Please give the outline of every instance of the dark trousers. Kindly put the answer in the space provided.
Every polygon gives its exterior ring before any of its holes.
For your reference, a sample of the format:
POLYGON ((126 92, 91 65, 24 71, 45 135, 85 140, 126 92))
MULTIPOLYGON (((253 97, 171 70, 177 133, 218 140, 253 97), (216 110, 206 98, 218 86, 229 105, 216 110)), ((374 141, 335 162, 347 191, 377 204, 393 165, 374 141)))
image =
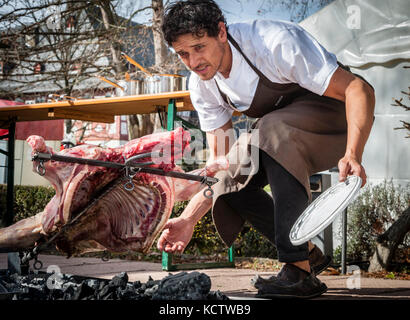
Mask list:
POLYGON ((223 195, 224 199, 233 210, 241 213, 242 218, 250 222, 254 228, 269 239, 277 248, 279 261, 287 263, 308 260, 308 247, 307 243, 299 246, 293 246, 289 238, 289 234, 292 227, 298 218, 308 205, 309 200, 304 187, 297 180, 272 158, 260 149, 260 164, 258 173, 254 176, 246 187, 239 192, 223 195), (263 189, 268 183, 271 188, 273 198, 266 192, 263 189))

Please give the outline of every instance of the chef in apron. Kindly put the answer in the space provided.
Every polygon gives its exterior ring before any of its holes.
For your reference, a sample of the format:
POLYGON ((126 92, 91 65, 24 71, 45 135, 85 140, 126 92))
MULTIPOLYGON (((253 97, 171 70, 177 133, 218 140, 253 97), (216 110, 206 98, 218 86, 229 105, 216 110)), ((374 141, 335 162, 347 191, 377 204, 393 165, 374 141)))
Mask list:
POLYGON ((277 277, 256 280, 254 284, 260 297, 313 297, 324 293, 328 287, 316 277, 331 261, 311 242, 294 247, 289 240, 289 233, 294 223, 308 205, 311 198, 309 178, 312 174, 338 166, 341 181, 353 174, 361 177, 364 185, 366 181, 365 171, 361 164, 362 154, 372 126, 375 100, 373 89, 363 78, 353 74, 311 36, 297 24, 281 21, 254 21, 226 26, 225 19, 219 7, 211 0, 199 1, 180 1, 167 8, 162 29, 165 39, 192 72, 189 82, 192 103, 198 113, 201 129, 206 132, 211 161, 225 155, 229 163, 229 170, 217 173, 219 182, 213 186, 214 195, 212 200, 207 200, 201 192, 192 199, 180 217, 168 221, 158 241, 158 249, 170 252, 182 252, 192 237, 194 225, 212 207, 213 220, 219 234, 227 246, 231 246, 247 220, 276 246, 279 260, 285 264, 277 277), (236 111, 257 119, 248 133, 241 135, 233 144, 226 143, 232 128, 232 115, 236 111), (272 197, 262 189, 270 184, 272 197))

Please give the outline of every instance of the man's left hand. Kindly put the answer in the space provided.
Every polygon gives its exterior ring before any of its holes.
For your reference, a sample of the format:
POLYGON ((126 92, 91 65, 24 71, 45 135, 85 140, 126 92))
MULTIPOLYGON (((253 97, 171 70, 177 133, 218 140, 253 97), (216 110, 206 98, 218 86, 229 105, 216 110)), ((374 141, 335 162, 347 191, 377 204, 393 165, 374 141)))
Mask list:
POLYGON ((339 172, 339 181, 342 182, 346 180, 347 176, 353 175, 358 176, 362 179, 362 187, 366 184, 366 180, 367 178, 364 167, 361 164, 354 156, 350 156, 346 155, 341 159, 340 159, 338 164, 339 172))

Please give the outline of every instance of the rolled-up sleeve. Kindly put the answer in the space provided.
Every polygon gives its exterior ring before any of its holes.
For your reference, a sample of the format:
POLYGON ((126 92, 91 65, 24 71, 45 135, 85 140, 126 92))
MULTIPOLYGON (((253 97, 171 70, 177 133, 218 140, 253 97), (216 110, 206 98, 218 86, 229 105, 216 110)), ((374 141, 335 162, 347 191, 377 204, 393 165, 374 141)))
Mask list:
POLYGON ((190 93, 191 101, 194 107, 197 112, 200 123, 201 130, 206 132, 211 131, 217 129, 221 127, 225 124, 232 118, 233 110, 230 109, 223 106, 213 93, 212 90, 209 90, 202 81, 196 81, 191 77, 189 84, 189 89, 190 93))
POLYGON ((325 49, 307 32, 299 27, 294 27, 282 31, 276 40, 276 44, 273 49, 273 53, 271 61, 272 64, 280 74, 284 78, 292 82, 297 83, 301 86, 319 95, 323 95, 329 84, 331 77, 338 67, 336 56, 325 49))

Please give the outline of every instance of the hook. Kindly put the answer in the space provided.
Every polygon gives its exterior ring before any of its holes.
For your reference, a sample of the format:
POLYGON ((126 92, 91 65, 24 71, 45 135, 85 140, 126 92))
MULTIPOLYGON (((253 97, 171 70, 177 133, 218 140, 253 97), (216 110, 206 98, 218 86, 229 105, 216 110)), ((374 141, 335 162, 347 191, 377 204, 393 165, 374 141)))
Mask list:
POLYGON ((214 191, 212 190, 211 186, 208 185, 208 188, 204 190, 203 194, 206 198, 211 199, 212 199, 213 195, 214 195, 214 191))
POLYGON ((135 186, 132 181, 132 179, 128 179, 130 180, 123 185, 125 190, 129 191, 130 192, 134 190, 135 186))
POLYGON ((39 161, 39 163, 36 168, 37 173, 41 176, 44 176, 46 173, 46 169, 44 165, 44 161, 39 161))
POLYGON ((101 260, 105 262, 109 261, 110 259, 110 255, 108 251, 104 251, 102 254, 101 260))
POLYGON ((132 181, 134 177, 139 171, 140 169, 136 171, 137 170, 134 170, 128 166, 126 166, 126 170, 125 175, 126 179, 128 179, 128 183, 127 181, 124 185, 124 189, 130 192, 134 190, 135 187, 132 181))
POLYGON ((42 261, 38 260, 37 257, 37 256, 33 259, 35 259, 35 261, 33 265, 33 268, 36 270, 40 270, 43 266, 43 265, 42 261))

